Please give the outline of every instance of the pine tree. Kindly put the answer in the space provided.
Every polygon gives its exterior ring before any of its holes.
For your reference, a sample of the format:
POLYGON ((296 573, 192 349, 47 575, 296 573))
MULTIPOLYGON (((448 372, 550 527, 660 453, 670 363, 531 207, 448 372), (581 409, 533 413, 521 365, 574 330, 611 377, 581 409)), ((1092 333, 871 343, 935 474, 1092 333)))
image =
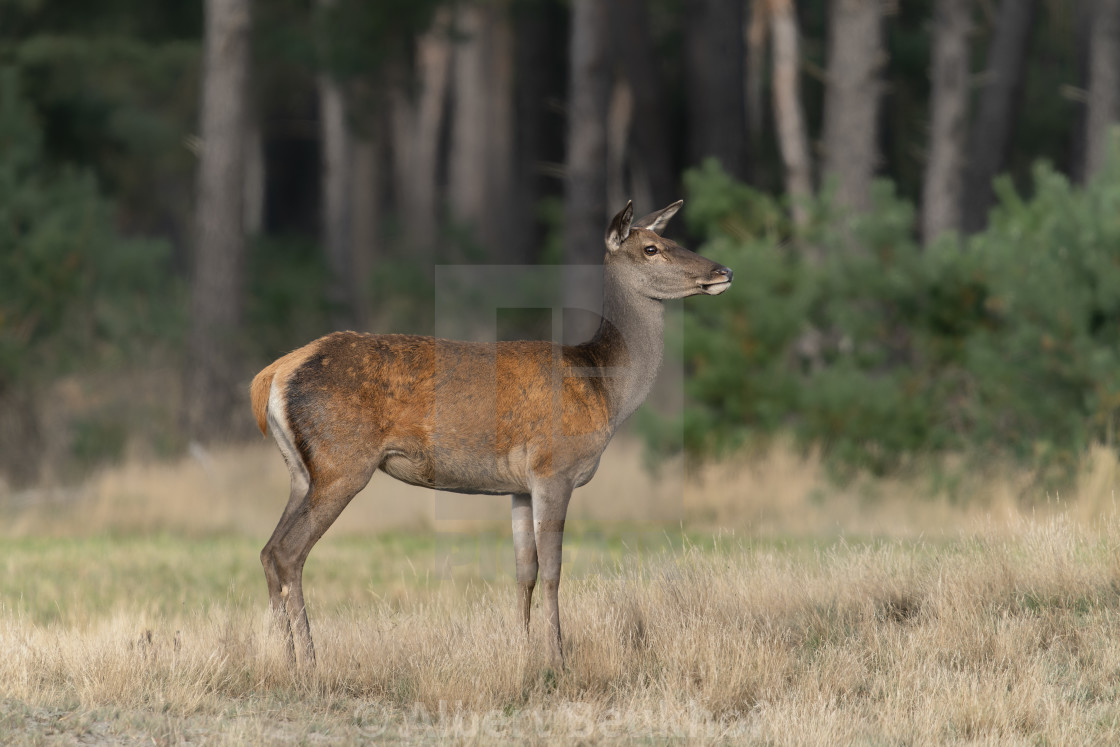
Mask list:
POLYGON ((50 381, 80 365, 87 370, 103 350, 135 350, 167 328, 159 324, 175 317, 173 311, 155 299, 168 300, 167 246, 161 242, 125 241, 115 234, 110 205, 99 192, 93 175, 68 168, 55 169, 48 165, 30 106, 19 97, 15 70, 0 70, 0 469, 13 484, 25 484, 38 478, 43 450, 39 400, 50 381))

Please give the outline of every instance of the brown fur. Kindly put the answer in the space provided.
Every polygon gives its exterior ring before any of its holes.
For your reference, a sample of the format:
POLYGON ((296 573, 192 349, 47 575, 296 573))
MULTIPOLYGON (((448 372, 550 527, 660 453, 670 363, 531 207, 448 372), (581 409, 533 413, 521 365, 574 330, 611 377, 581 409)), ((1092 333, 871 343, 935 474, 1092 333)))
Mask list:
POLYGON ((272 383, 276 370, 280 365, 283 359, 278 359, 257 374, 252 381, 250 387, 250 396, 252 410, 262 435, 267 435, 267 410, 268 400, 272 383))
POLYGON ((278 359, 254 377, 250 391, 253 411, 262 433, 269 427, 291 471, 291 492, 283 516, 261 554, 272 605, 294 658, 297 638, 308 658, 314 655, 303 599, 302 569, 310 549, 377 469, 413 485, 464 493, 511 494, 517 573, 524 622, 528 628, 531 595, 540 573, 555 658, 562 660, 558 600, 564 520, 572 489, 589 482, 614 431, 644 399, 656 377, 663 346, 663 299, 720 293, 730 285, 731 271, 660 237, 660 230, 681 204, 676 203, 633 224, 630 206, 616 217, 606 236, 604 320, 595 338, 579 346, 562 346, 546 341, 484 343, 451 341, 426 337, 335 332, 278 359))
MULTIPOLYGON (((584 450, 570 439, 597 434, 608 439, 609 402, 603 379, 575 376, 571 369, 596 366, 596 357, 584 347, 560 347, 547 342, 470 343, 402 335, 376 335, 340 332, 323 337, 271 364, 253 379, 251 397, 258 424, 265 430, 270 388, 280 386, 297 447, 313 474, 328 466, 343 471, 382 469, 412 484, 443 489, 471 489, 470 479, 500 473, 503 455, 522 449, 529 460, 510 476, 524 480, 524 467, 549 475, 553 449, 584 450), (438 468, 425 455, 434 449, 452 462, 452 469, 438 468), (370 461, 388 452, 392 455, 373 465, 370 461), (460 463, 470 461, 482 475, 460 463)), ((505 488, 486 492, 510 492, 505 488)))

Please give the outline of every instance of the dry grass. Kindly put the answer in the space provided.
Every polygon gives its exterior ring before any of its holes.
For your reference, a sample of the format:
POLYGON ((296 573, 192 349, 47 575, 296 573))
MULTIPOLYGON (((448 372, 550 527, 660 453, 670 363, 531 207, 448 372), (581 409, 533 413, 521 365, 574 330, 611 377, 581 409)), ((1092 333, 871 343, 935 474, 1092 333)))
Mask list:
POLYGON ((512 583, 493 586, 444 583, 422 596, 393 601, 369 599, 314 616, 321 665, 313 672, 291 672, 261 608, 233 600, 204 610, 152 615, 143 599, 121 604, 110 614, 73 615, 65 622, 38 624, 10 609, 0 615, 0 726, 5 740, 34 742, 49 737, 207 742, 358 741, 382 737, 485 743, 496 737, 529 741, 634 738, 815 743, 961 741, 1110 743, 1120 738, 1120 645, 1118 529, 1093 534, 1059 519, 1021 527, 1014 539, 975 539, 937 546, 916 543, 835 544, 817 552, 724 541, 709 549, 693 548, 568 581, 563 589, 570 669, 554 673, 546 664, 541 625, 526 642, 514 617, 512 583))
MULTIPOLYGON (((267 538, 279 517, 288 495, 288 472, 271 440, 211 453, 195 448, 190 455, 173 462, 136 461, 101 472, 76 489, 0 497, 0 508, 9 505, 1 532, 10 536, 38 535, 69 536, 108 532, 167 531, 197 535, 236 532, 267 538)), ((396 529, 436 528, 451 531, 481 525, 505 525, 508 521, 509 497, 462 496, 411 487, 379 473, 349 506, 332 529, 331 536, 362 535, 396 529)), ((613 446, 594 482, 577 492, 569 512, 572 519, 678 521, 685 516, 683 480, 674 466, 655 478, 642 469, 640 445, 624 439, 613 446)))
MULTIPOLYGON (((1116 511, 1115 486, 1120 478, 1120 464, 1111 450, 1099 447, 1087 456, 1077 487, 1069 496, 1032 495, 1027 477, 1015 470, 995 468, 985 475, 965 475, 954 482, 955 493, 934 489, 928 477, 887 480, 857 480, 842 489, 831 483, 817 455, 803 455, 782 443, 763 453, 702 468, 689 475, 679 462, 667 463, 654 475, 643 467, 641 445, 633 439, 619 438, 611 445, 593 482, 575 492, 568 515, 573 522, 685 525, 715 530, 733 528, 766 537, 859 535, 915 538, 944 533, 954 536, 980 522, 992 528, 1072 507, 1078 519, 1091 523, 1116 511)), ((134 461, 99 473, 77 489, 9 495, 0 492, 0 535, 79 536, 102 533, 166 531, 194 536, 233 532, 266 539, 280 515, 288 493, 288 474, 272 442, 264 441, 211 454, 198 450, 175 462, 134 461)), ((378 473, 341 516, 327 536, 366 535, 392 530, 432 529, 451 532, 507 526, 509 506, 507 497, 464 496, 414 488, 378 473)))
POLYGON ((313 552, 306 579, 321 662, 314 671, 291 672, 269 628, 256 554, 287 494, 278 457, 255 448, 215 456, 206 471, 194 461, 171 467, 127 468, 101 477, 54 522, 42 511, 19 511, 0 543, 0 742, 153 741, 162 743, 361 742, 382 739, 464 743, 628 740, 831 744, 857 742, 1115 743, 1120 737, 1120 525, 1111 517, 1117 462, 1104 450, 1092 455, 1070 500, 1023 510, 1016 481, 1004 474, 974 481, 975 500, 964 505, 899 482, 830 489, 815 462, 778 449, 764 461, 713 468, 682 492, 637 470, 636 452, 608 454, 600 478, 611 487, 578 503, 562 598, 569 666, 563 673, 548 668, 541 624, 526 641, 515 618, 511 550, 501 532, 485 531, 466 554, 485 559, 442 574, 439 549, 466 528, 504 519, 505 502, 480 503, 467 519, 383 478, 348 511, 358 513, 313 552), (624 516, 647 501, 707 529, 682 537, 662 524, 641 524, 665 539, 635 551, 624 516), (406 499, 425 509, 401 518, 402 525, 432 524, 436 530, 370 535, 389 526, 386 505, 406 499), (214 496, 239 503, 220 510, 214 496), (714 527, 733 528, 713 540, 714 527))

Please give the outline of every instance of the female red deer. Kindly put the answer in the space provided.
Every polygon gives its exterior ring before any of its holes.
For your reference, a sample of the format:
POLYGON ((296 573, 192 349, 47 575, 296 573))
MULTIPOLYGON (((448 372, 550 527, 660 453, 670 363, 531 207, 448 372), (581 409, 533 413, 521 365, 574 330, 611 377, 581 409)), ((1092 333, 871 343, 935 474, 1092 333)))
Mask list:
POLYGON ((416 336, 333 332, 275 361, 256 376, 251 385, 252 408, 263 433, 270 429, 291 473, 291 495, 279 523, 261 554, 272 607, 294 659, 297 639, 306 662, 314 663, 314 650, 303 597, 302 572, 308 552, 377 469, 412 485, 462 493, 512 494, 513 539, 522 615, 528 632, 531 599, 539 569, 554 661, 563 665, 558 599, 565 516, 572 490, 589 482, 611 437, 647 396, 657 375, 663 352, 663 300, 700 294, 717 295, 730 287, 732 271, 659 236, 681 205, 679 201, 632 224, 630 203, 613 219, 605 238, 603 322, 591 341, 568 347, 547 341, 463 342, 416 336))

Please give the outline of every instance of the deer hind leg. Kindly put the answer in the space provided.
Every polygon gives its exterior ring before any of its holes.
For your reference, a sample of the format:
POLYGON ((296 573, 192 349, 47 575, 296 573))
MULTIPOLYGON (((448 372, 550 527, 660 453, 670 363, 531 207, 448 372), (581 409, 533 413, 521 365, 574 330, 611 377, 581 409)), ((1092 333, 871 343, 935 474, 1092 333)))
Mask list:
POLYGON ((308 492, 308 484, 299 485, 293 474, 291 491, 288 503, 282 516, 269 541, 263 549, 260 556, 269 592, 269 605, 276 629, 286 642, 289 659, 295 662, 295 650, 292 629, 286 606, 286 584, 281 575, 280 567, 275 556, 275 549, 278 537, 282 536, 299 506, 305 502, 308 492))
POLYGON ((349 471, 317 471, 314 476, 295 446, 291 431, 275 418, 270 409, 269 420, 270 428, 291 473, 291 490, 289 500, 281 518, 261 553, 261 560, 269 590, 270 604, 277 625, 286 640, 290 659, 294 662, 298 648, 307 664, 314 664, 315 656, 305 605, 302 586, 303 567, 310 550, 350 501, 368 482, 378 462, 378 458, 362 459, 360 454, 333 454, 330 463, 351 466, 349 471))
POLYGON ((286 596, 292 580, 281 574, 281 567, 276 556, 276 549, 281 538, 286 535, 296 515, 308 501, 311 485, 309 472, 294 444, 290 431, 281 425, 270 411, 269 418, 269 428, 289 469, 291 486, 289 498, 283 513, 270 539, 262 550, 260 557, 268 587, 270 608, 276 628, 286 641, 289 658, 295 662, 295 651, 291 621, 287 611, 286 596))
POLYGON ((560 667, 564 666, 562 638, 559 613, 558 594, 562 561, 562 547, 566 513, 573 486, 564 482, 535 486, 532 496, 532 506, 535 540, 540 568, 540 577, 545 612, 550 630, 550 647, 554 664, 560 667))
POLYGON ((262 552, 262 556, 270 586, 270 598, 273 584, 270 574, 269 565, 279 584, 279 604, 283 610, 288 629, 290 650, 301 654, 305 664, 314 665, 315 653, 308 619, 302 584, 303 568, 311 549, 333 523, 352 499, 368 482, 374 470, 370 467, 351 473, 339 473, 313 477, 304 498, 288 508, 262 552))
POLYGON ((513 494, 512 499, 512 525, 516 567, 516 576, 518 587, 520 604, 525 631, 529 632, 531 601, 538 574, 538 560, 533 518, 531 496, 527 494, 513 494))

